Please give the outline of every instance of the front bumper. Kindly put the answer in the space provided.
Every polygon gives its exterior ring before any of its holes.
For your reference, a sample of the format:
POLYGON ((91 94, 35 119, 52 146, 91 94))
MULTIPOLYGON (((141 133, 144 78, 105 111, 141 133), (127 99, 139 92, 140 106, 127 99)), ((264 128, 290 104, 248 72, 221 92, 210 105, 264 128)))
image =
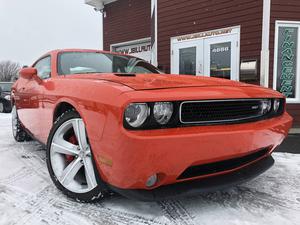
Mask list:
POLYGON ((218 175, 224 176, 228 173, 240 170, 250 164, 238 167, 233 170, 186 179, 178 179, 181 174, 188 168, 192 166, 206 164, 241 157, 252 153, 260 149, 266 148, 270 149, 268 155, 280 144, 286 136, 292 124, 292 119, 286 112, 282 116, 266 120, 250 123, 226 125, 204 126, 185 127, 168 129, 140 131, 128 131, 123 128, 123 124, 115 122, 113 119, 106 121, 107 127, 104 128, 103 135, 100 140, 95 139, 91 140, 94 156, 95 154, 96 163, 102 179, 108 184, 120 190, 124 189, 137 190, 150 190, 145 185, 149 177, 154 174, 159 174, 159 181, 152 189, 164 189, 163 186, 174 184, 183 182, 194 180, 200 180, 218 175))
POLYGON ((128 189, 122 189, 111 186, 110 187, 112 190, 126 197, 137 200, 144 201, 152 201, 191 196, 203 193, 207 193, 225 189, 248 181, 258 176, 270 168, 274 164, 274 160, 270 155, 258 161, 239 170, 223 175, 215 176, 202 179, 173 184, 164 186, 151 190, 144 190, 138 189, 134 190, 128 189))

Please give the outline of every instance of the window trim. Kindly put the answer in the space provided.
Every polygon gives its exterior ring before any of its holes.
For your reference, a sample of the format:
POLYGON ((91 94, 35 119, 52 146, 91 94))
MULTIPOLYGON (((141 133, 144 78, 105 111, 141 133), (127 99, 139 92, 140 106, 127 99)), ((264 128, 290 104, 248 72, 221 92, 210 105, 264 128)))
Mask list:
POLYGON ((297 27, 298 29, 298 35, 297 52, 296 73, 296 84, 295 89, 296 87, 295 94, 295 98, 286 98, 286 102, 290 104, 299 104, 300 102, 300 21, 286 21, 276 20, 275 23, 275 34, 274 49, 274 53, 273 74, 273 89, 277 91, 277 74, 278 62, 277 58, 278 54, 278 46, 279 38, 278 36, 280 27, 297 27))
POLYGON ((36 65, 36 64, 40 62, 42 60, 49 57, 50 59, 50 73, 48 78, 41 78, 37 73, 37 75, 40 79, 45 80, 50 79, 52 76, 52 58, 51 54, 47 54, 49 55, 46 55, 42 57, 37 60, 36 61, 32 66, 34 69, 36 65))

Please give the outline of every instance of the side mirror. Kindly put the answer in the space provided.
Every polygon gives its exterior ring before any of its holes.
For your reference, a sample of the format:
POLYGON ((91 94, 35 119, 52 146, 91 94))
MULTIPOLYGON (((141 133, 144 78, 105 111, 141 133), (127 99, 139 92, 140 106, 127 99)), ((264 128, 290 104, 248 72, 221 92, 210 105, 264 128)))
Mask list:
POLYGON ((19 72, 21 77, 25 79, 31 79, 35 76, 37 75, 37 70, 35 68, 29 67, 28 68, 24 68, 19 71, 21 72, 19 72))

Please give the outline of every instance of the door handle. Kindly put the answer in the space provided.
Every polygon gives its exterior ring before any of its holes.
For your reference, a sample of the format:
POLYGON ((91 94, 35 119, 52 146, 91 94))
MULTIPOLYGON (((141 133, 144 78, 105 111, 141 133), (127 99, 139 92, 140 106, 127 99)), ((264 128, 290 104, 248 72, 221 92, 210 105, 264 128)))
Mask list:
POLYGON ((203 73, 203 66, 201 62, 199 65, 199 69, 198 73, 202 75, 203 73))

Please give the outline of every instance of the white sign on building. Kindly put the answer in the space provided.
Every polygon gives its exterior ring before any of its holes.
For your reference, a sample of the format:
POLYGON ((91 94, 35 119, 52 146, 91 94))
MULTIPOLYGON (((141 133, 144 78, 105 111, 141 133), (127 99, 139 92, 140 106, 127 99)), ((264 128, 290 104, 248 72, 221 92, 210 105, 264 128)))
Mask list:
POLYGON ((135 40, 133 41, 115 44, 111 45, 111 51, 131 55, 142 59, 146 61, 151 63, 151 40, 150 38, 146 38, 146 39, 135 40))

